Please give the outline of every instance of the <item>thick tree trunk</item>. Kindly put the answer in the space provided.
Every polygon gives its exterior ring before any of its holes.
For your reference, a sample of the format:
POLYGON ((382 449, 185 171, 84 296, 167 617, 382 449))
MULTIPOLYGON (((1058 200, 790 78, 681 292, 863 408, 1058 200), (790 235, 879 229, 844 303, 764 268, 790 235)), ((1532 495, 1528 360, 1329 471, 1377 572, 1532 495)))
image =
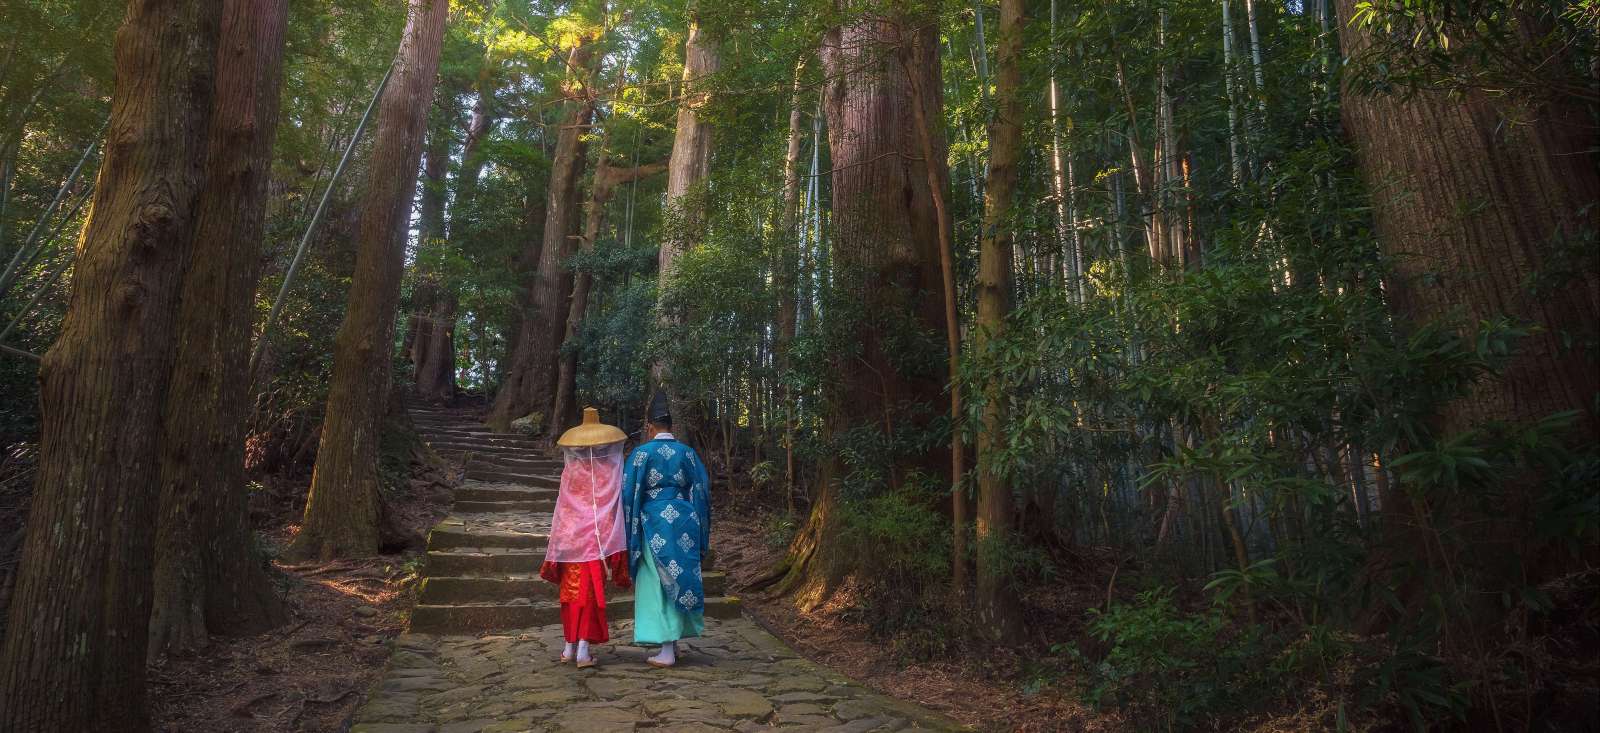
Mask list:
POLYGON ((209 634, 250 634, 274 626, 286 618, 282 602, 273 591, 248 521, 248 499, 243 472, 243 445, 248 395, 247 374, 267 191, 280 92, 287 0, 225 0, 204 190, 196 207, 195 250, 208 250, 208 256, 196 258, 184 277, 178 323, 178 356, 171 377, 172 398, 165 409, 159 471, 162 494, 157 539, 149 656, 204 646, 209 634))
POLYGON ((400 65, 382 98, 357 235, 357 261, 345 318, 335 338, 335 357, 324 426, 302 527, 284 554, 297 560, 374 555, 379 549, 380 502, 378 468, 379 435, 389 395, 394 322, 404 262, 404 252, 426 122, 439 59, 449 0, 411 0, 400 53, 400 65))
MULTIPOLYGON (((1020 67, 1024 27, 1023 0, 1001 0, 994 119, 990 128, 990 151, 978 278, 978 310, 974 346, 980 351, 1004 334, 1006 316, 1010 309, 1013 235, 1009 221, 1015 193, 1023 123, 1020 95, 1021 78, 1020 67)), ((1013 517, 1011 488, 995 470, 996 453, 1003 452, 1007 394, 997 378, 991 378, 984 388, 982 424, 978 437, 978 494, 976 524, 979 627, 996 639, 1014 639, 1022 627, 1020 610, 998 546, 1011 540, 1013 517)))
MULTIPOLYGON (((587 271, 578 271, 575 276, 562 342, 567 347, 560 357, 556 392, 553 400, 547 434, 553 442, 577 414, 575 377, 577 363, 576 336, 586 314, 593 275, 587 271)), ((603 149, 596 163, 580 246, 584 253, 592 251, 604 225, 605 211, 618 185, 659 173, 667 168, 666 162, 621 169, 609 166, 606 153, 603 149)))
MULTIPOLYGON (((1574 442, 1591 445, 1600 440, 1596 396, 1600 391, 1600 368, 1584 347, 1600 330, 1600 275, 1580 267, 1558 279, 1576 249, 1591 247, 1600 219, 1600 164, 1592 109, 1554 94, 1512 111, 1475 89, 1448 94, 1424 89, 1409 96, 1369 96, 1348 88, 1341 103, 1344 126, 1355 140, 1360 166, 1373 196, 1373 214, 1381 250, 1394 262, 1395 274, 1386 291, 1403 324, 1460 316, 1467 327, 1503 317, 1532 326, 1499 376, 1478 381, 1469 394, 1445 406, 1434 428, 1447 435, 1492 421, 1526 423, 1571 409, 1580 414, 1574 442)), ((1571 566, 1562 562, 1546 562, 1527 544, 1539 483, 1529 477, 1509 486, 1507 499, 1485 508, 1452 507, 1463 516, 1459 536, 1471 556, 1456 561, 1503 568, 1503 557, 1521 558, 1522 576, 1502 578, 1506 588, 1535 584, 1571 566)), ((1437 560, 1432 535, 1413 529, 1430 527, 1434 510, 1400 486, 1388 492, 1380 473, 1384 525, 1402 553, 1437 560)), ((1346 54, 1354 57, 1370 47, 1369 29, 1351 22, 1356 0, 1339 0, 1338 28, 1346 54)), ((1485 578, 1482 599, 1500 596, 1494 578, 1485 578)), ((1485 604, 1486 617, 1504 613, 1498 603, 1485 604)), ((1551 69, 1568 68, 1565 59, 1554 59, 1551 69)))
MULTIPOLYGON (((456 396, 456 359, 455 338, 459 297, 455 283, 441 281, 435 274, 431 283, 434 296, 418 321, 426 321, 427 338, 419 340, 415 347, 413 364, 416 395, 426 400, 445 403, 456 396)), ((448 245, 456 248, 472 238, 478 218, 475 204, 479 177, 488 160, 482 148, 494 123, 493 86, 492 72, 496 66, 487 57, 481 66, 476 83, 478 94, 468 122, 462 153, 462 164, 451 209, 452 213, 448 235, 448 245)), ((443 204, 441 190, 440 213, 436 236, 445 238, 442 212, 443 204)))
MULTIPOLYGON (((669 162, 665 199, 667 207, 665 232, 658 255, 660 291, 665 291, 670 283, 676 259, 683 253, 696 247, 703 238, 706 219, 702 188, 709 174, 712 145, 712 127, 697 113, 709 100, 708 79, 720 66, 717 44, 703 33, 698 17, 691 12, 684 52, 684 72, 673 147, 669 162)), ((669 366, 658 360, 653 366, 651 380, 656 388, 667 387, 678 436, 692 442, 697 421, 680 396, 670 388, 669 366)), ((662 327, 670 330, 680 321, 682 314, 662 311, 662 327)))
POLYGON ((132 0, 115 40, 117 79, 105 153, 90 214, 81 235, 71 299, 60 337, 41 363, 41 454, 0 669, 0 731, 142 731, 150 725, 145 699, 145 664, 158 499, 157 440, 174 360, 179 296, 193 244, 194 211, 201 187, 222 11, 220 0, 132 0))
POLYGON ((678 108, 675 135, 669 166, 665 199, 670 210, 669 219, 673 230, 663 240, 659 255, 659 272, 663 285, 668 282, 676 258, 697 245, 702 237, 705 218, 704 203, 688 199, 709 175, 712 140, 712 128, 700 118, 697 110, 706 104, 710 94, 706 91, 707 78, 719 70, 718 48, 702 32, 698 18, 691 17, 687 35, 681 101, 678 108))
MULTIPOLYGON (((1448 406, 1444 428, 1449 431, 1490 420, 1529 421, 1563 410, 1580 410, 1582 429, 1591 441, 1600 438, 1595 396, 1600 390, 1600 368, 1576 346, 1600 332, 1600 275, 1578 271, 1569 280, 1535 293, 1527 284, 1545 268, 1556 266, 1562 246, 1584 246, 1576 239, 1600 227, 1600 156, 1593 145, 1597 131, 1589 111, 1577 102, 1553 97, 1514 114, 1474 90, 1457 97, 1423 91, 1411 97, 1366 96, 1350 89, 1342 102, 1344 124, 1355 140, 1363 172, 1374 194, 1374 213, 1381 246, 1395 261, 1398 277, 1388 290, 1397 311, 1409 321, 1424 321, 1457 311, 1472 324, 1506 315, 1539 329, 1521 341, 1518 353, 1500 378, 1481 382, 1472 395, 1448 406)), ((1355 0, 1339 0, 1339 33, 1347 55, 1355 56, 1369 45, 1368 30, 1351 22, 1355 0)))
MULTIPOLYGON (((446 401, 454 394, 453 368, 447 374, 448 379, 441 384, 439 369, 440 361, 453 367, 453 349, 445 358, 438 353, 443 340, 445 347, 453 347, 453 306, 447 332, 442 334, 439 312, 451 297, 435 272, 421 269, 413 296, 413 310, 409 319, 411 328, 404 349, 413 367, 413 393, 425 400, 446 401)), ((446 171, 449 157, 449 136, 436 129, 429 133, 423 159, 419 220, 419 250, 442 246, 445 238, 446 171)))
POLYGON ((549 182, 547 178, 530 176, 524 199, 521 227, 523 245, 512 264, 515 281, 527 284, 517 290, 515 307, 511 312, 505 332, 508 338, 498 362, 496 372, 502 387, 512 371, 511 367, 520 348, 520 340, 526 313, 531 312, 533 275, 537 267, 543 246, 543 229, 546 216, 547 204, 545 190, 549 182))
POLYGON ((437 283, 432 305, 424 317, 428 324, 427 328, 419 331, 420 340, 416 347, 417 357, 415 363, 415 392, 419 397, 432 402, 447 403, 455 397, 456 389, 455 375, 456 359, 455 343, 457 295, 454 289, 447 284, 437 283))
MULTIPOLYGON (((558 324, 566 314, 573 283, 572 272, 565 267, 574 250, 577 230, 576 201, 579 182, 587 162, 584 135, 593 118, 595 101, 575 83, 565 104, 566 110, 560 125, 547 190, 543 240, 528 301, 529 307, 522 315, 509 370, 497 394, 487 423, 496 430, 509 431, 511 421, 538 412, 547 425, 556 419, 550 413, 554 400, 562 331, 558 324)), ((592 74, 593 44, 587 41, 569 53, 569 68, 592 74)))
MULTIPOLYGON (((868 16, 827 32, 820 49, 825 76, 831 80, 823 98, 833 162, 834 286, 841 298, 860 303, 866 316, 829 325, 848 330, 856 350, 834 354, 838 386, 827 395, 829 434, 843 435, 854 429, 919 431, 931 429, 943 410, 922 408, 945 405, 943 394, 949 376, 943 359, 911 360, 898 351, 900 343, 940 341, 947 321, 942 308, 941 215, 925 164, 932 160, 939 194, 948 189, 947 150, 941 127, 932 127, 927 140, 934 153, 924 159, 916 116, 932 122, 943 119, 937 32, 927 20, 868 16)), ((791 549, 785 588, 796 588, 803 579, 826 582, 826 562, 818 562, 834 529, 833 494, 842 468, 834 461, 824 467, 810 521, 791 549)), ((951 478, 947 451, 888 456, 890 484, 899 485, 917 471, 947 485, 951 478)))

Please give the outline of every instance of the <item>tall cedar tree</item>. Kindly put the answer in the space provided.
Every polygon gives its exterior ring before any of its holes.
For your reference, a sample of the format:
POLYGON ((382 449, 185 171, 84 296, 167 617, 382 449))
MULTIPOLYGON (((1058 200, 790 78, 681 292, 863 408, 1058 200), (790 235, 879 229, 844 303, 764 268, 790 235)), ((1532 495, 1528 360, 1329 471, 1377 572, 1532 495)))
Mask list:
POLYGON ((184 270, 190 260, 197 200, 201 189, 222 14, 221 0, 131 0, 115 41, 117 75, 104 160, 78 250, 81 254, 61 335, 41 363, 41 452, 27 532, 0 670, 0 731, 137 731, 150 726, 145 697, 145 666, 158 494, 158 437, 174 359, 179 298, 184 270))
MULTIPOLYGON (((1021 75, 1020 71, 1024 26, 1023 0, 1001 0, 995 95, 995 115, 990 127, 990 150, 978 276, 978 309, 974 347, 981 351, 991 340, 1002 338, 1007 314, 1010 310, 1013 234, 1011 217, 1020 160, 1023 117, 1020 99, 1021 75)), ((1007 395, 996 374, 983 387, 982 425, 977 439, 978 461, 978 497, 976 517, 978 606, 980 627, 1002 639, 1013 639, 1021 629, 1020 609, 1008 583, 999 545, 1009 539, 1013 518, 1011 487, 995 470, 993 454, 1003 449, 1001 435, 1004 428, 1007 395)))
MULTIPOLYGON (((683 92, 678 106, 673 146, 668 165, 665 197, 670 229, 660 246, 658 276, 663 292, 670 281, 676 260, 682 253, 694 249, 703 238, 706 219, 705 203, 693 195, 709 176, 713 142, 711 125, 701 117, 700 111, 710 100, 710 77, 720 69, 720 58, 716 42, 706 34, 696 10, 691 9, 684 50, 683 92)), ((658 359, 652 368, 651 381, 657 389, 666 386, 673 413, 679 417, 677 435, 692 441, 696 420, 669 385, 668 365, 658 359)), ((663 325, 669 327, 676 322, 677 314, 663 313, 663 325)))
POLYGON ((171 393, 183 397, 167 401, 160 454, 161 507, 157 533, 154 597, 150 626, 150 656, 204 645, 209 634, 251 634, 282 622, 285 610, 267 577, 248 522, 248 499, 243 472, 243 435, 248 395, 247 375, 267 192, 280 93, 287 0, 225 0, 204 190, 196 207, 195 250, 210 242, 209 256, 196 258, 184 276, 178 325, 178 357, 172 373, 171 393))
MULTIPOLYGON (((1504 316, 1535 326, 1498 378, 1482 380, 1469 395, 1446 406, 1436 429, 1447 434, 1489 421, 1530 422, 1560 411, 1577 410, 1583 443, 1600 442, 1600 417, 1596 413, 1596 395, 1600 393, 1600 372, 1592 357, 1567 342, 1581 343, 1600 330, 1600 275, 1580 268, 1568 281, 1536 290, 1528 287, 1560 264, 1563 247, 1594 236, 1600 211, 1600 162, 1593 118, 1580 102, 1551 93, 1517 110, 1477 89, 1451 94, 1426 89, 1410 95, 1365 93, 1351 87, 1342 98, 1343 123, 1355 141, 1364 177, 1374 194, 1374 217, 1381 248, 1394 262, 1396 276, 1386 287, 1398 316, 1412 324, 1460 314, 1472 325, 1504 316)), ((1539 497, 1529 496, 1484 514, 1473 530, 1483 556, 1523 557, 1531 572, 1539 559, 1522 553, 1529 512, 1539 497)), ((1338 0, 1339 37, 1347 55, 1356 56, 1372 45, 1371 29, 1353 22, 1356 0, 1338 0)), ((1400 520, 1399 525, 1421 526, 1429 510, 1390 485, 1381 505, 1414 515, 1400 520)), ((1567 66, 1559 57, 1549 64, 1553 75, 1567 66)), ((1532 573, 1532 582, 1558 567, 1532 573)), ((1425 544, 1415 549, 1426 558, 1425 544)))
MULTIPOLYGON (((456 395, 455 368, 456 364, 455 333, 459 297, 455 283, 440 281, 435 274, 426 284, 432 291, 431 298, 421 299, 416 315, 419 328, 411 351, 415 394, 431 401, 446 402, 456 395)), ((494 124, 495 60, 491 52, 484 55, 475 83, 477 97, 468 120, 462 155, 462 166, 451 205, 452 213, 448 236, 444 231, 441 200, 436 237, 443 237, 454 245, 471 236, 471 223, 477 219, 473 206, 478 187, 477 182, 488 160, 483 147, 494 124)), ((439 196, 443 197, 441 164, 439 196)))
POLYGON ((356 263, 346 314, 335 339, 334 366, 319 451, 301 528, 285 554, 301 560, 374 555, 379 549, 381 502, 378 469, 380 433, 390 391, 394 320, 399 297, 405 248, 425 130, 448 12, 448 0, 410 0, 398 67, 380 102, 377 131, 360 208, 356 263))
POLYGON ((577 229, 578 187, 587 159, 584 134, 593 119, 595 103, 588 86, 600 54, 595 53, 595 39, 585 39, 569 53, 568 69, 581 70, 583 78, 570 78, 549 177, 542 246, 527 301, 529 306, 522 316, 506 378, 499 390, 487 422, 498 431, 509 431, 511 421, 532 413, 539 413, 548 424, 557 420, 552 414, 562 332, 558 325, 564 321, 573 284, 572 274, 565 264, 574 252, 577 229))
MULTIPOLYGON (((453 345, 454 323, 442 323, 437 317, 447 297, 445 285, 436 272, 420 272, 413 296, 413 306, 406 343, 406 353, 413 366, 413 390, 417 396, 430 401, 445 401, 454 395, 454 373, 453 352, 446 358, 438 348, 443 341, 453 345), (449 380, 443 383, 438 379, 442 370, 448 372, 449 380)), ((429 130, 423 155, 422 176, 419 212, 419 249, 436 246, 446 238, 445 222, 446 172, 448 165, 450 135, 443 129, 429 130)), ((439 93, 441 102, 448 94, 439 93)))
MULTIPOLYGON (((549 423, 548 437, 554 441, 564 429, 575 421, 577 410, 576 395, 577 335, 586 315, 593 279, 590 271, 578 271, 574 277, 574 283, 565 323, 556 390, 549 423)), ((581 252, 591 253, 604 225, 606 208, 619 185, 650 176, 665 170, 667 165, 661 162, 626 168, 617 168, 609 165, 606 151, 602 148, 595 166, 580 244, 581 252)))
MULTIPOLYGON (((896 352, 898 343, 939 342, 945 323, 941 296, 940 213, 925 165, 913 105, 918 103, 926 120, 943 120, 937 28, 930 18, 868 15, 829 30, 822 41, 820 54, 827 83, 823 103, 832 160, 833 253, 839 302, 859 303, 859 312, 847 317, 850 337, 837 342, 859 344, 854 352, 833 354, 835 383, 827 397, 827 431, 837 437, 855 429, 929 430, 940 412, 927 406, 941 405, 948 376, 942 360, 916 360, 896 352), (912 73, 923 93, 914 95, 912 73), (896 333, 890 329, 910 329, 916 333, 896 333)), ((791 546, 779 589, 826 595, 831 585, 827 563, 819 554, 832 536, 838 519, 836 489, 842 468, 835 459, 824 464, 810 518, 791 546)), ((945 451, 929 450, 920 454, 891 456, 893 481, 902 482, 916 471, 947 484, 951 477, 945 451)), ((934 125, 928 141, 934 151, 935 177, 941 193, 948 189, 947 146, 939 127, 934 125)))

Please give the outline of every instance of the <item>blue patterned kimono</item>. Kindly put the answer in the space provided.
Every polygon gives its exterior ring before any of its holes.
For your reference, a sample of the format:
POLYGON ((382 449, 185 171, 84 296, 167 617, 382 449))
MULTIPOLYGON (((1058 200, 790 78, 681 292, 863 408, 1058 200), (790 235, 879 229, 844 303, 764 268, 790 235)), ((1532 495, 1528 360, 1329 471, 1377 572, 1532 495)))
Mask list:
MULTIPOLYGON (((630 560, 634 578, 640 578, 641 561, 647 551, 653 556, 655 566, 664 598, 677 610, 698 618, 705 608, 701 561, 710 537, 709 475, 703 463, 692 448, 674 439, 658 437, 641 445, 632 452, 626 464, 622 500, 627 513, 630 560)), ((648 592, 641 583, 636 588, 636 595, 648 592)))

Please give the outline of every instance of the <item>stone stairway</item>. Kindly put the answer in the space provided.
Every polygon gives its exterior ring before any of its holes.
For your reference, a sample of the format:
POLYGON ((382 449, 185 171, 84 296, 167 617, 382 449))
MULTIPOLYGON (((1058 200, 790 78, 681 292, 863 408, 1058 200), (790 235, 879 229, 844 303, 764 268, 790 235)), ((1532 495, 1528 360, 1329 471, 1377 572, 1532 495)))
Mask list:
MULTIPOLYGON (((532 438, 494 433, 468 416, 450 410, 415 406, 409 411, 420 436, 442 456, 465 466, 465 479, 455 493, 452 513, 430 531, 423 579, 410 627, 413 632, 431 634, 471 634, 542 626, 561 622, 555 586, 538 578, 558 489, 561 461, 546 454, 532 438)), ((707 617, 727 619, 740 616, 738 600, 725 595, 725 574, 708 570, 705 575, 707 617)), ((607 616, 614 621, 632 618, 632 595, 608 586, 607 616)))

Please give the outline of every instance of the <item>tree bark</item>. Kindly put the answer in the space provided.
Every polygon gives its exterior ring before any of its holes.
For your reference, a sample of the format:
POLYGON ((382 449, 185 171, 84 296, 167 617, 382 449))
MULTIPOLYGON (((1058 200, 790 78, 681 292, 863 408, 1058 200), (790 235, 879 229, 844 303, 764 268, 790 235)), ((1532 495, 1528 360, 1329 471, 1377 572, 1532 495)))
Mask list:
POLYGON ((132 0, 114 42, 117 74, 105 154, 89 216, 80 238, 71 298, 61 335, 41 362, 41 451, 0 672, 0 731, 139 731, 150 726, 145 699, 145 665, 157 504, 157 440, 174 360, 179 296, 192 250, 195 208, 201 189, 222 10, 219 0, 132 0))
MULTIPOLYGON (((574 251, 577 228, 577 190, 587 159, 584 135, 594 116, 595 104, 584 79, 580 85, 575 79, 569 91, 553 157, 547 191, 543 240, 526 310, 522 315, 510 369, 497 394, 487 423, 496 430, 509 431, 511 421, 539 411, 547 425, 556 418, 550 413, 554 400, 562 333, 557 326, 567 309, 574 278, 565 265, 574 251)), ((568 67, 592 76, 594 57, 592 38, 570 51, 568 67)))
POLYGON ((700 118, 697 110, 708 102, 709 94, 705 89, 706 79, 720 69, 717 47, 707 39, 701 29, 698 17, 691 17, 685 45, 685 61, 682 85, 682 100, 679 105, 665 197, 676 230, 665 237, 659 255, 659 271, 663 287, 669 280, 674 262, 679 255, 697 246, 703 235, 705 215, 703 203, 685 199, 708 177, 712 145, 712 128, 700 118))
POLYGON ((425 336, 416 347, 418 354, 414 365, 416 394, 426 400, 439 403, 447 403, 455 397, 456 391, 455 371, 456 353, 455 349, 456 311, 459 300, 455 289, 446 283, 435 281, 433 302, 424 317, 428 324, 418 335, 425 336))
MULTIPOLYGON (((440 322, 436 315, 442 301, 446 298, 438 274, 423 266, 412 299, 411 330, 405 347, 413 369, 413 392, 425 400, 444 401, 453 395, 453 370, 451 370, 447 389, 439 384, 437 371, 440 322)), ((437 129, 429 132, 423 160, 419 218, 419 251, 441 246, 445 236, 446 171, 449 155, 449 136, 437 129)), ((446 342, 453 345, 453 337, 446 342)), ((452 328, 448 336, 454 337, 452 328)), ((449 363, 453 365, 453 352, 449 363)))
MULTIPOLYGON (((457 394, 455 337, 459 296, 455 283, 443 281, 435 274, 430 284, 434 296, 420 320, 427 320, 427 338, 417 342, 414 363, 415 394, 425 399, 442 403, 451 401, 457 394)), ((451 209, 448 243, 453 246, 472 238, 478 217, 475 205, 479 177, 488 160, 482 149, 495 120, 493 73, 495 65, 486 53, 475 83, 477 98, 468 121, 462 152, 462 164, 451 209)), ((442 213, 443 206, 441 189, 440 213, 436 236, 446 238, 442 213)))
POLYGON ((357 234, 357 260, 346 315, 335 338, 334 365, 325 420, 302 526, 284 555, 301 560, 373 555, 379 551, 380 502, 378 468, 379 437, 389 395, 390 362, 409 218, 412 209, 426 121, 438 66, 449 0, 411 0, 400 51, 400 66, 380 102, 378 122, 357 234))
MULTIPOLYGON (((1579 265, 1563 275, 1578 248, 1591 247, 1600 221, 1600 159, 1591 109, 1555 93, 1512 110, 1479 90, 1419 90, 1409 95, 1368 96, 1347 87, 1341 103, 1343 123, 1355 141, 1358 160, 1373 198, 1373 216, 1381 250, 1392 260, 1395 273, 1385 292, 1403 325, 1461 316, 1466 330, 1500 317, 1531 326, 1500 374, 1476 381, 1468 394, 1445 405, 1432 428, 1445 436, 1496 420, 1525 425, 1559 411, 1576 410, 1579 417, 1573 443, 1591 445, 1600 440, 1596 396, 1600 391, 1600 369, 1585 348, 1600 330, 1600 275, 1579 265)), ((1498 598, 1500 589, 1532 586, 1571 567, 1570 562, 1540 557, 1528 536, 1541 484, 1535 476, 1508 480, 1504 498, 1480 508, 1457 507, 1463 563, 1502 569, 1504 557, 1518 558, 1523 567, 1500 570, 1501 577, 1485 577, 1479 599, 1498 598)), ((1429 499, 1404 490, 1387 491, 1379 473, 1386 535, 1404 554, 1436 561, 1438 542, 1430 540, 1434 514, 1429 499)), ((1356 0, 1339 0, 1338 30, 1345 52, 1353 58, 1371 46, 1370 29, 1352 22, 1356 0)), ((1478 610, 1489 620, 1506 612, 1498 603, 1482 603, 1478 610)), ((1471 636, 1475 614, 1463 614, 1459 621, 1471 636)), ((1552 59, 1550 69, 1569 68, 1565 59, 1552 59)))
MULTIPOLYGON (((1401 317, 1416 323, 1458 312, 1473 324, 1505 315, 1539 329, 1520 342, 1518 352, 1498 379, 1482 381, 1470 396, 1448 405, 1442 427, 1448 432, 1490 420, 1531 421, 1562 410, 1579 410, 1582 430, 1592 442, 1600 438, 1595 396, 1600 390, 1600 368, 1580 348, 1563 345, 1568 338, 1579 345, 1600 331, 1600 274, 1579 270, 1566 282, 1534 292, 1525 285, 1546 267, 1557 264, 1561 246, 1574 244, 1600 226, 1600 155, 1594 146, 1596 127, 1582 103, 1551 97, 1517 115, 1474 89, 1455 97, 1423 90, 1412 96, 1367 96, 1347 89, 1342 102, 1343 121, 1355 141, 1363 173, 1374 193, 1374 216, 1381 247, 1395 262, 1398 276, 1388 289, 1391 301, 1401 317)), ((1347 55, 1354 56, 1370 45, 1367 28, 1352 24, 1355 0, 1339 0, 1339 33, 1347 55)))
MULTIPOLYGON (((660 290, 665 291, 670 283, 676 258, 696 247, 703 238, 706 220, 704 203, 697 195, 709 173, 712 145, 712 127, 701 119, 697 110, 708 103, 707 78, 718 71, 720 63, 717 45, 703 33, 698 15, 691 11, 684 52, 684 73, 673 146, 669 164, 665 199, 667 207, 666 228, 658 257, 660 290)), ((667 389, 679 437, 692 441, 696 421, 679 395, 667 389)), ((653 365, 651 379, 655 388, 666 388, 670 383, 669 366, 658 359, 653 365)), ((669 330, 678 323, 681 315, 662 311, 663 327, 669 330)))
MULTIPOLYGON (((837 437, 859 428, 889 432, 927 430, 940 418, 938 412, 919 408, 941 404, 949 375, 942 360, 911 360, 898 351, 900 343, 939 341, 947 322, 942 308, 941 217, 932 178, 941 197, 948 189, 947 146, 941 128, 934 127, 925 138, 934 153, 924 159, 917 119, 942 120, 937 29, 928 18, 896 18, 868 15, 827 31, 820 48, 824 73, 829 80, 824 103, 832 161, 834 287, 842 299, 860 303, 864 316, 830 326, 849 330, 840 340, 859 345, 854 351, 832 355, 837 383, 826 396, 828 433, 837 437)), ((845 479, 836 460, 824 463, 810 519, 791 548, 783 590, 816 580, 827 586, 826 562, 817 562, 834 530, 836 482, 845 479)), ((916 472, 947 484, 952 479, 947 451, 935 450, 889 457, 890 485, 899 486, 916 472)))
MULTIPOLYGON (((1025 20, 1022 0, 1001 0, 995 96, 995 116, 990 128, 990 151, 978 278, 978 311, 974 346, 981 353, 991 343, 1003 337, 1011 299, 1012 245, 1014 238, 1009 220, 1015 194, 1023 121, 1020 99, 1021 76, 1020 68, 1025 20)), ((995 454, 1003 450, 1007 409, 1005 389, 998 377, 990 376, 985 384, 981 429, 978 436, 978 497, 976 522, 978 607, 980 627, 995 640, 1015 638, 1022 626, 1020 610, 1000 552, 1012 533, 1013 515, 1011 488, 994 468, 995 454)))
POLYGON ((205 646, 209 634, 253 634, 284 621, 286 609, 272 588, 248 521, 248 498, 243 471, 243 445, 248 396, 248 366, 255 295, 281 83, 287 0, 225 0, 204 188, 196 207, 193 249, 209 254, 194 261, 184 277, 178 321, 178 356, 171 377, 172 395, 165 407, 159 472, 162 495, 158 524, 149 656, 205 646))

